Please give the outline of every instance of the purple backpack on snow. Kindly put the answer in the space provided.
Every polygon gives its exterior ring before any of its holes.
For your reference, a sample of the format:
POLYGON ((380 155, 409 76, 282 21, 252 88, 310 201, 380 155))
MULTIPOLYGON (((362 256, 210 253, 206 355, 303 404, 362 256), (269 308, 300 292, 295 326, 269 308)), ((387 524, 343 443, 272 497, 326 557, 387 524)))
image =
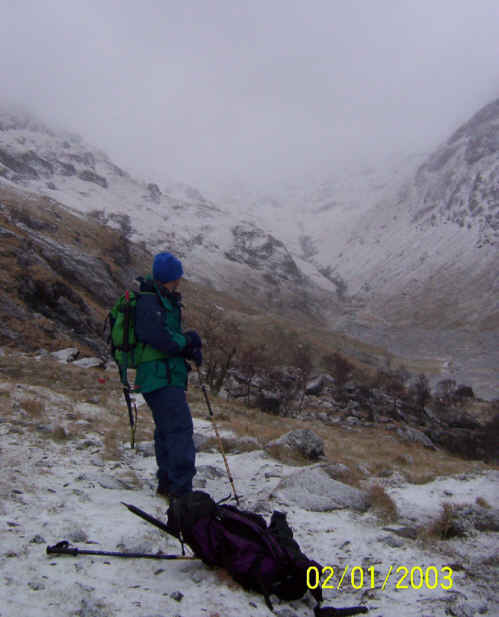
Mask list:
MULTIPOLYGON (((202 491, 195 491, 173 501, 167 512, 169 532, 191 548, 195 555, 208 565, 222 567, 228 571, 234 579, 246 589, 262 593, 269 608, 273 610, 270 596, 274 595, 283 600, 290 601, 300 599, 307 591, 307 568, 316 567, 322 572, 322 567, 303 553, 296 541, 283 513, 276 511, 272 514, 270 527, 260 515, 247 511, 242 511, 232 505, 217 505, 209 495, 202 491)), ((317 602, 315 617, 326 617, 334 615, 351 615, 367 611, 366 607, 354 607, 345 609, 321 608, 322 592, 320 586, 310 591, 317 602)))

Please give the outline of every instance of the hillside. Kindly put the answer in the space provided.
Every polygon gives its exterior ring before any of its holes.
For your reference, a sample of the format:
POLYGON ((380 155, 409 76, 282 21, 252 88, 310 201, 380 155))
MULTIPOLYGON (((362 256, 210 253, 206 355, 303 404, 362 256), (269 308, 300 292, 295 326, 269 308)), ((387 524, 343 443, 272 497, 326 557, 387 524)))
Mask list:
POLYGON ((284 311, 299 309, 311 318, 320 318, 321 307, 334 305, 333 285, 314 268, 294 258, 279 238, 257 224, 255 219, 240 210, 222 208, 206 198, 195 188, 179 184, 160 188, 157 184, 136 179, 113 163, 103 152, 90 146, 79 136, 48 128, 25 112, 0 110, 0 185, 28 190, 36 194, 56 200, 73 211, 92 216, 97 221, 119 230, 128 238, 138 243, 143 242, 152 253, 167 247, 184 259, 191 278, 242 299, 258 298, 261 303, 284 311), (307 299, 296 293, 298 288, 306 290, 307 299))
MULTIPOLYGON (((196 250, 171 239, 188 265, 193 255, 203 256, 206 281, 196 273, 182 282, 186 326, 197 326, 211 310, 231 334, 240 330, 240 349, 264 344, 275 353, 253 378, 254 391, 272 398, 280 385, 297 381, 283 364, 297 351, 311 350, 311 366, 304 362, 303 376, 319 375, 289 407, 268 413, 234 398, 244 366, 235 366, 220 396, 210 394, 242 506, 268 518, 274 508, 285 512, 301 547, 309 556, 350 575, 344 588, 325 589, 325 604, 338 607, 360 604, 385 617, 454 615, 495 614, 499 605, 496 587, 498 514, 496 454, 493 430, 497 431, 497 408, 466 393, 464 397, 440 395, 418 405, 402 380, 404 364, 413 374, 424 372, 434 383, 446 372, 445 358, 431 358, 423 346, 420 354, 391 354, 378 326, 379 341, 369 343, 329 328, 323 317, 307 306, 322 296, 326 310, 329 291, 302 285, 306 261, 293 258, 287 248, 261 226, 239 221, 234 226, 238 239, 223 259, 233 264, 232 275, 272 276, 266 294, 275 286, 289 294, 286 314, 281 310, 284 294, 263 301, 244 276, 232 294, 210 281, 211 253, 204 236, 196 250), (391 567, 439 574, 441 584, 451 568, 452 588, 415 583, 399 589, 395 578, 383 589, 383 578, 391 567), (353 363, 349 381, 322 375, 322 357, 338 350, 353 363), (314 430, 324 454, 314 455, 281 441, 289 430, 314 430), (351 578, 352 568, 364 568, 364 582, 351 578), (301 292, 290 302, 295 283, 301 292), (270 270, 259 270, 262 263, 272 264, 270 270)), ((0 450, 4 471, 0 479, 0 571, 3 578, 0 617, 21 617, 50 614, 56 617, 147 617, 164 615, 261 617, 270 614, 261 597, 238 586, 223 572, 194 561, 115 560, 104 557, 47 556, 45 547, 65 539, 82 549, 178 553, 178 543, 128 513, 120 502, 133 503, 164 520, 166 506, 155 494, 152 420, 139 395, 138 451, 129 450, 127 418, 116 368, 106 363, 103 319, 117 296, 150 268, 153 256, 132 226, 131 210, 119 209, 113 182, 119 177, 131 192, 141 186, 110 167, 108 159, 77 154, 78 141, 63 150, 82 160, 51 159, 50 151, 27 157, 10 145, 0 151, 5 176, 0 184, 0 273, 3 295, 0 311, 0 450), (100 356, 93 369, 77 362, 65 363, 49 352, 76 346, 82 356, 100 356), (72 207, 63 200, 73 195, 72 207), (75 173, 61 165, 74 165, 75 173)), ((187 394, 193 413, 198 453, 195 486, 221 500, 230 490, 200 389, 193 378, 187 394)), ((279 617, 312 617, 311 599, 275 606, 279 617)), ((202 196, 190 192, 197 205, 177 201, 178 212, 200 215, 202 196)), ((16 119, 16 130, 45 135, 45 127, 20 128, 16 119)), ((361 315, 362 303, 344 303, 361 315)), ((151 199, 157 199, 157 188, 145 186, 151 199)), ((46 133, 51 148, 57 136, 46 133)))
MULTIPOLYGON (((377 168, 339 169, 325 181, 292 190, 278 199, 238 195, 217 202, 193 187, 172 183, 163 187, 133 178, 98 150, 89 147, 80 137, 50 129, 26 114, 0 112, 0 186, 6 195, 44 205, 57 203, 81 221, 91 219, 97 228, 110 227, 118 232, 105 259, 104 271, 98 275, 115 294, 130 273, 113 280, 115 269, 128 264, 127 247, 138 256, 169 248, 181 256, 190 281, 260 315, 271 313, 300 324, 299 328, 322 328, 327 340, 347 337, 375 350, 375 355, 398 355, 406 365, 426 365, 443 369, 442 376, 470 384, 481 397, 493 398, 497 391, 498 340, 496 214, 498 189, 497 104, 493 102, 452 135, 447 143, 420 164, 420 155, 392 161, 377 168)), ((70 269, 77 262, 78 245, 73 246, 70 269)), ((97 242, 92 250, 97 255, 106 242, 97 242)), ((57 242, 57 233, 53 233, 51 243, 57 242)))
MULTIPOLYGON (((139 400, 138 449, 129 450, 126 414, 115 369, 84 368, 62 362, 52 356, 3 351, 0 355, 0 414, 1 454, 4 471, 0 478, 0 571, 2 578, 0 615, 7 617, 46 615, 57 617, 142 617, 158 615, 263 617, 270 614, 261 596, 244 590, 219 569, 209 568, 198 561, 131 560, 107 557, 46 555, 46 547, 65 539, 82 550, 180 553, 178 542, 128 512, 119 502, 132 503, 164 521, 166 503, 155 495, 152 423, 143 401, 139 400)), ((497 470, 480 462, 460 460, 442 451, 400 440, 382 427, 312 426, 323 440, 325 455, 318 460, 305 459, 298 451, 269 449, 268 444, 288 431, 311 427, 306 421, 268 416, 232 402, 212 399, 241 506, 261 514, 267 521, 273 509, 285 511, 296 538, 305 554, 335 569, 334 586, 324 589, 325 605, 339 607, 361 604, 386 617, 437 617, 447 613, 462 617, 479 614, 495 615, 499 604, 496 585, 498 513, 497 470), (438 580, 428 579, 435 590, 415 578, 404 588, 396 588, 405 567, 418 577, 418 567, 437 576, 438 580), (343 586, 338 590, 340 574, 349 567, 343 586), (394 574, 382 588, 391 565, 394 574), (359 568, 365 569, 362 583, 359 568)), ((223 499, 231 491, 199 388, 194 383, 188 392, 198 446, 196 488, 208 491, 215 499, 223 499)), ((309 600, 277 604, 275 614, 281 617, 312 617, 314 604, 309 600)))

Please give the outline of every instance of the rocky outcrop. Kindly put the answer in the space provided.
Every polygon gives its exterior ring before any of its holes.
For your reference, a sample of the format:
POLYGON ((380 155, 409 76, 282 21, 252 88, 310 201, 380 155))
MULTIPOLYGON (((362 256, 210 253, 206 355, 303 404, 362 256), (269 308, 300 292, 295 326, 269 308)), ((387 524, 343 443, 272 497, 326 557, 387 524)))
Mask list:
POLYGON ((302 280, 303 276, 290 254, 283 243, 270 234, 250 223, 244 223, 236 226, 232 229, 233 239, 233 247, 224 254, 230 260, 245 264, 257 270, 267 270, 266 281, 277 284, 280 280, 293 281, 297 282, 302 280))
POLYGON ((324 442, 316 433, 309 429, 297 429, 283 435, 277 439, 270 442, 266 445, 266 449, 272 451, 273 448, 284 448, 298 453, 308 459, 314 461, 324 456, 324 442))
POLYGON ((16 174, 22 178, 33 179, 37 179, 39 176, 36 170, 21 159, 10 154, 5 149, 0 149, 0 164, 4 165, 10 173, 6 174, 12 178, 14 178, 16 174))
POLYGON ((162 193, 161 192, 157 184, 153 183, 149 183, 147 186, 148 194, 148 198, 155 203, 158 204, 160 203, 162 193))
POLYGON ((435 151, 419 169, 414 183, 418 188, 413 217, 414 222, 428 221, 435 224, 438 216, 462 226, 479 224, 482 243, 496 243, 499 238, 499 98, 482 109, 454 133, 446 143, 435 151))
POLYGON ((28 200, 19 192, 0 188, 0 225, 2 240, 0 263, 4 278, 8 282, 0 308, 0 342, 35 348, 59 349, 78 341, 88 350, 102 352, 105 347, 103 332, 104 316, 125 287, 131 284, 130 268, 138 274, 143 269, 134 265, 138 254, 147 255, 137 247, 128 248, 127 264, 122 263, 119 251, 112 247, 122 247, 119 232, 103 228, 96 222, 86 223, 45 198, 28 200))
POLYGON ((79 178, 87 182, 91 182, 100 186, 103 188, 108 188, 108 184, 107 179, 92 171, 87 169, 78 174, 79 178))
POLYGON ((281 480, 273 493, 276 497, 292 503, 306 510, 322 512, 348 508, 362 512, 366 510, 368 506, 366 495, 360 490, 333 479, 327 471, 320 464, 297 471, 287 476, 281 480))

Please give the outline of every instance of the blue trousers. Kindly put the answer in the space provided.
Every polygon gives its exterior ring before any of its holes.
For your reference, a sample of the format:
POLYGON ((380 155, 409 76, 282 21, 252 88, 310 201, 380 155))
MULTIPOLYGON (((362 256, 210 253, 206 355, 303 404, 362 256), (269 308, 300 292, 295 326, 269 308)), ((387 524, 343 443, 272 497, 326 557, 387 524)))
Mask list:
POLYGON ((143 395, 152 412, 155 424, 154 438, 156 459, 158 467, 157 476, 160 484, 166 485, 170 494, 176 497, 192 490, 192 480, 196 472, 195 465, 195 450, 193 438, 193 423, 185 392, 183 388, 167 386, 143 395))

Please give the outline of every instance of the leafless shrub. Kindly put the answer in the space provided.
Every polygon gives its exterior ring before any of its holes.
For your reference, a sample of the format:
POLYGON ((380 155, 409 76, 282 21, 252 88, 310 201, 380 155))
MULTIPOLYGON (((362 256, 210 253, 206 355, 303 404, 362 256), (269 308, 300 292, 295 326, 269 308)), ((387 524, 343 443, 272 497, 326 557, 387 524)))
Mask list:
POLYGON ((311 345, 301 344, 296 347, 292 360, 292 365, 296 371, 296 387, 297 385, 299 399, 298 404, 298 411, 302 410, 305 394, 306 385, 311 373, 313 367, 312 360, 312 350, 311 345))
POLYGON ((330 373, 334 376, 336 384, 339 390, 342 390, 349 378, 354 368, 352 364, 343 356, 337 352, 323 356, 321 363, 329 373, 330 373))
POLYGON ((425 374, 419 374, 418 376, 409 389, 409 393, 412 397, 417 407, 424 410, 424 406, 431 400, 431 393, 429 384, 429 380, 425 374))
POLYGON ((439 399, 443 401, 447 404, 451 402, 454 393, 456 389, 456 384, 455 380, 451 379, 445 379, 438 382, 436 386, 436 394, 439 399))
POLYGON ((252 391, 252 386, 254 389, 253 381, 256 376, 263 368, 267 362, 266 354, 267 355, 266 345, 260 344, 255 345, 251 344, 245 347, 244 347, 240 355, 238 365, 238 379, 246 388, 245 398, 247 407, 250 405, 250 399, 252 391))
POLYGON ((398 398, 402 398, 407 394, 406 383, 409 377, 409 374, 403 367, 398 370, 378 370, 375 380, 375 385, 393 397, 398 398))
POLYGON ((496 463, 499 459, 499 450, 498 446, 499 440, 499 412, 497 412, 493 418, 483 426, 481 433, 482 437, 480 445, 485 459, 496 463))
POLYGON ((201 316, 198 329, 203 340, 203 358, 205 370, 205 379, 213 392, 218 393, 222 387, 229 370, 233 365, 241 343, 241 331, 239 325, 234 321, 225 317, 215 306, 211 308, 201 316))

